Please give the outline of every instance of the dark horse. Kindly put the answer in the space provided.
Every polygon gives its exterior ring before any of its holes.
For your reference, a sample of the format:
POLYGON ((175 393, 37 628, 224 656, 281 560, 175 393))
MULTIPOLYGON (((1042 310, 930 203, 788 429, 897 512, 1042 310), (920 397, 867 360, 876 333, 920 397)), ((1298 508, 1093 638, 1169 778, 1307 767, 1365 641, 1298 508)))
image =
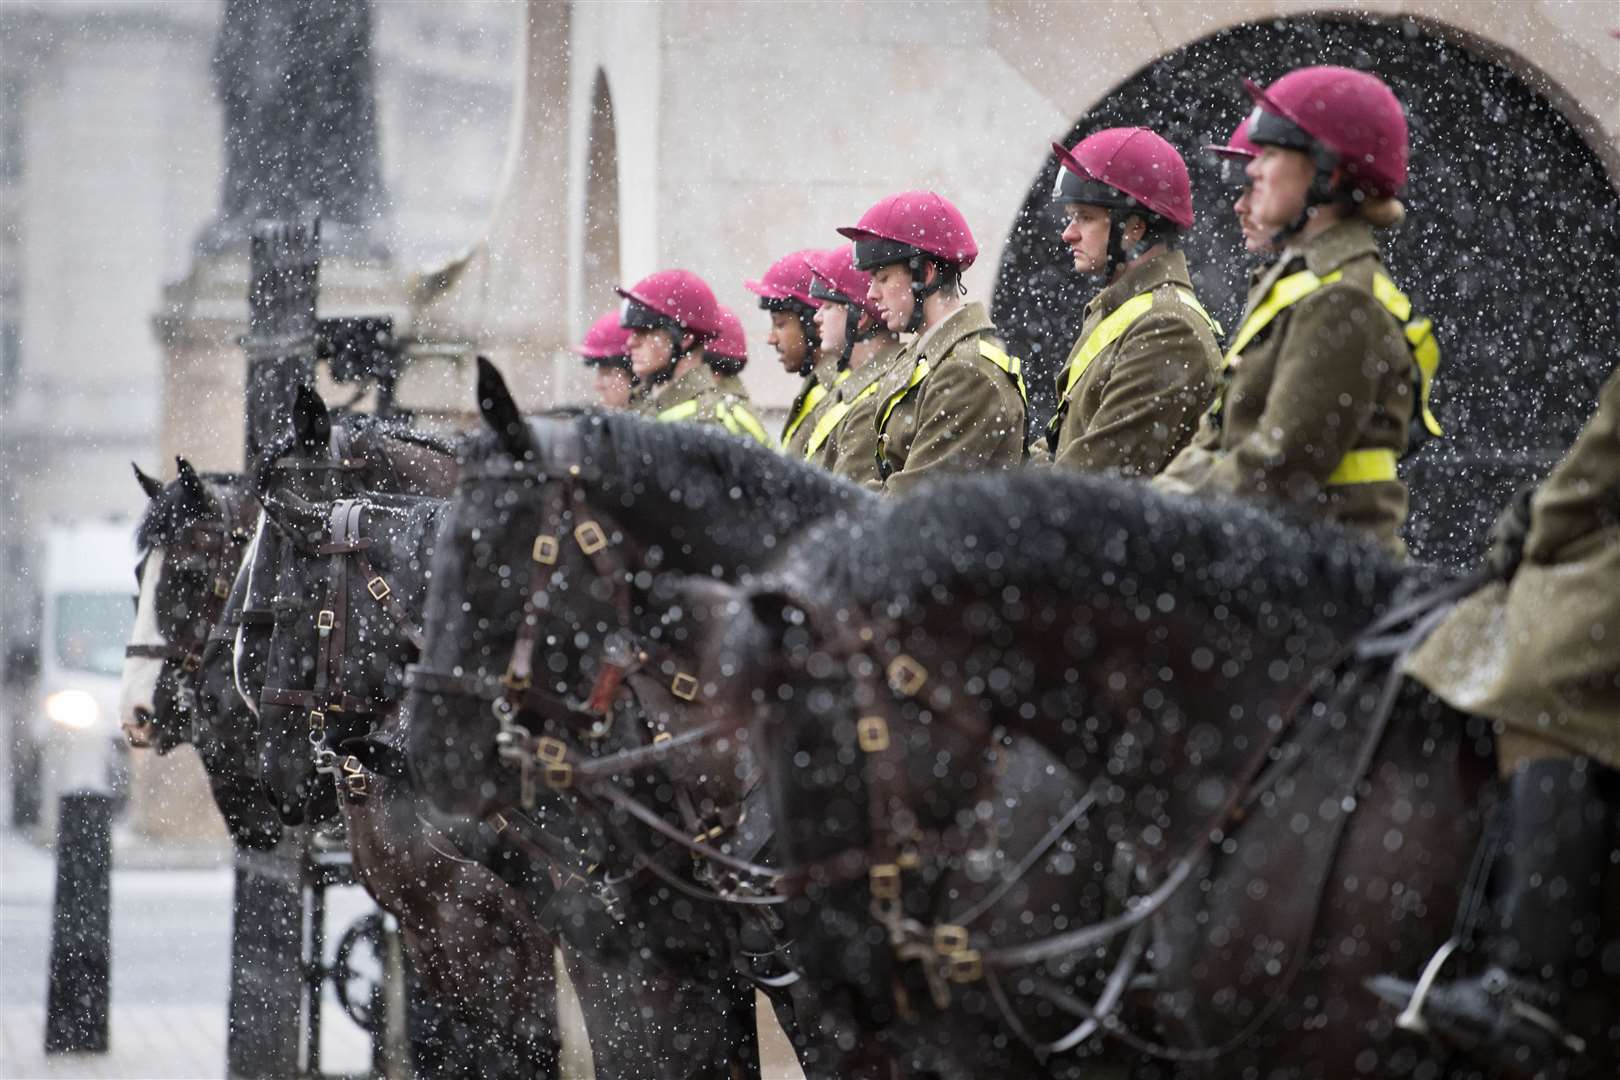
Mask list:
MULTIPOLYGON (((688 589, 686 607, 710 661, 703 685, 735 725, 751 724, 773 788, 793 903, 784 912, 809 975, 867 1029, 914 1048, 913 1063, 957 1077, 1057 1069, 1069 1044, 1101 1037, 1137 1059, 1136 1075, 1340 1077, 1447 1075, 1361 985, 1378 972, 1416 970, 1449 932, 1483 821, 1478 798, 1492 771, 1487 732, 1379 669, 1368 625, 1398 622, 1408 595, 1436 584, 1431 574, 1395 564, 1328 527, 1296 527, 1235 503, 1174 500, 1126 483, 1051 472, 945 482, 887 506, 879 521, 826 522, 783 551, 776 572, 742 590, 700 580, 688 589), (1088 808, 1071 890, 1058 907, 1033 909, 1024 925, 974 928, 943 889, 940 869, 972 849, 973 805, 992 773, 983 752, 1003 730, 1034 737, 1079 778, 1088 808)), ((1593 1076, 1616 1075, 1612 1038, 1585 1064, 1593 1076)))
MULTIPOLYGON (((439 537, 425 630, 429 639, 401 717, 414 768, 435 802, 469 816, 503 815, 526 802, 524 772, 543 798, 542 824, 597 822, 604 832, 590 861, 629 877, 651 849, 670 854, 662 839, 574 776, 605 775, 614 760, 648 762, 632 748, 667 738, 679 750, 661 758, 662 771, 625 769, 609 786, 724 851, 756 859, 756 840, 724 813, 753 774, 733 743, 689 740, 708 719, 710 703, 689 680, 700 659, 683 632, 671 588, 685 572, 730 579, 763 566, 792 538, 819 521, 838 518, 854 533, 876 515, 877 499, 822 473, 711 431, 611 415, 557 415, 523 423, 492 370, 480 382, 481 404, 493 432, 466 450, 466 472, 439 537), (533 751, 547 749, 572 758, 551 804, 538 774, 553 772, 533 751)), ((1067 831, 1075 808, 1061 766, 1027 740, 1009 748, 987 824, 992 834, 967 873, 982 873, 1015 859, 1033 864, 1015 885, 975 895, 987 921, 1018 920, 1032 889, 1048 874, 1045 857, 1072 860, 1067 831)), ((798 1039, 800 1057, 811 1074, 864 1067, 888 1075, 873 1046, 851 1046, 854 1025, 823 1022, 801 1006, 796 1019, 816 1019, 826 1039, 798 1039)), ((630 893, 636 914, 664 907, 715 917, 655 880, 630 893)), ((658 966, 676 973, 694 960, 666 949, 658 966)), ((747 917, 731 920, 730 934, 748 934, 747 917)), ((699 957, 705 966, 724 961, 712 953, 699 957)), ((971 893, 967 876, 952 883, 971 893)), ((1047 887, 1067 889, 1066 876, 1047 887)))
POLYGON ((137 530, 139 600, 123 677, 122 722, 130 744, 164 753, 183 743, 194 743, 204 764, 213 796, 235 844, 262 849, 276 844, 282 829, 253 775, 243 776, 238 766, 252 740, 235 729, 239 747, 212 735, 232 728, 209 723, 221 707, 219 670, 210 688, 209 643, 225 633, 228 612, 241 610, 230 594, 259 516, 242 477, 234 473, 197 473, 183 458, 177 459, 178 479, 166 485, 134 470, 150 502, 137 530))
POLYGON ((527 895, 486 868, 493 835, 439 820, 416 798, 401 758, 362 738, 393 706, 403 665, 415 656, 414 611, 419 610, 440 500, 429 496, 370 495, 322 481, 307 454, 319 444, 321 432, 294 432, 304 452, 260 471, 260 499, 274 528, 262 540, 253 579, 265 572, 273 583, 272 627, 253 686, 243 687, 258 702, 259 777, 286 819, 302 821, 312 800, 334 790, 332 782, 317 784, 317 765, 333 778, 357 878, 397 918, 415 974, 452 1026, 441 1067, 445 1074, 502 1077, 556 1075, 559 1065, 552 942, 532 921, 527 895))

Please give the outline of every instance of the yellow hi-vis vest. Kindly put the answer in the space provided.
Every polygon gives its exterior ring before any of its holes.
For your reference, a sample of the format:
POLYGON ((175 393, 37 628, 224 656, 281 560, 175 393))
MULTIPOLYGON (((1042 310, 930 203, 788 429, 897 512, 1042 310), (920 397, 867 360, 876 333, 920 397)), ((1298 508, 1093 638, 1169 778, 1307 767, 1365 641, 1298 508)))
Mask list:
MULTIPOLYGON (((783 430, 780 440, 781 449, 785 452, 791 439, 807 418, 826 397, 830 391, 817 380, 805 395, 800 407, 788 421, 783 430)), ((835 387, 843 383, 852 373, 846 368, 838 374, 834 381, 835 387)), ((807 446, 804 455, 807 460, 812 454, 814 448, 807 446)), ((815 433, 820 427, 819 422, 816 429, 812 429, 812 441, 815 433)), ((816 442, 818 448, 821 442, 816 442)), ((849 407, 845 406, 844 411, 849 407)))
MULTIPOLYGON (((885 458, 883 435, 892 412, 912 391, 926 379, 932 369, 926 356, 919 357, 907 381, 885 401, 878 416, 877 429, 879 437, 877 455, 881 475, 887 477, 892 468, 885 458)), ((1013 381, 1027 410, 1028 397, 1020 359, 1011 356, 982 336, 978 341, 980 355, 1005 372, 1013 381)))
MULTIPOLYGON (((729 404, 722 402, 716 406, 716 416, 730 434, 748 436, 767 448, 775 448, 774 442, 762 423, 738 400, 729 404)), ((658 413, 655 418, 659 422, 676 422, 691 419, 699 410, 699 403, 695 398, 673 406, 658 413)))
MULTIPOLYGON (((1430 319, 1413 315, 1411 301, 1385 274, 1374 272, 1373 297, 1400 323, 1414 362, 1414 389, 1418 406, 1414 429, 1420 421, 1422 436, 1442 437, 1444 433, 1430 406, 1431 392, 1441 357, 1430 319)), ((1262 302, 1245 321, 1224 358, 1223 366, 1229 368, 1247 345, 1283 310, 1323 287, 1343 279, 1342 270, 1320 277, 1307 269, 1279 279, 1262 302)), ((1350 450, 1328 478, 1328 485, 1346 485, 1397 480, 1397 454, 1389 448, 1350 450)), ((1211 408, 1212 415, 1220 411, 1224 387, 1211 408)))
MULTIPOLYGON (((1069 396, 1095 358, 1126 333, 1130 326, 1150 310, 1154 301, 1156 289, 1136 294, 1100 322, 1075 352, 1063 376, 1063 386, 1057 408, 1047 425, 1048 445, 1055 453, 1058 435, 1069 407, 1069 396)), ((1205 318, 1217 339, 1222 333, 1222 327, 1202 306, 1190 290, 1176 285, 1175 291, 1179 300, 1205 318)))

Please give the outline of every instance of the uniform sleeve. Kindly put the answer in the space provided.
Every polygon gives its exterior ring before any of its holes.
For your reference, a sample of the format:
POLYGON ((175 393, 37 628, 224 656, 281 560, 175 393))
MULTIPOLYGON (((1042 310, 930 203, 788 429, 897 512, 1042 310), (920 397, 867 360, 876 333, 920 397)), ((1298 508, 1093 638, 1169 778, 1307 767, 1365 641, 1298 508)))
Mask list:
POLYGON ((1405 343, 1392 319, 1370 294, 1350 284, 1333 284, 1299 302, 1292 310, 1262 414, 1252 431, 1213 463, 1197 486, 1202 491, 1215 490, 1297 504, 1309 504, 1317 498, 1347 452, 1355 448, 1374 411, 1382 382, 1398 363, 1409 363, 1405 343))
POLYGON ((1534 494, 1531 506, 1531 525, 1526 545, 1526 557, 1536 563, 1560 562, 1560 552, 1575 541, 1620 524, 1620 368, 1615 369, 1600 392, 1598 407, 1568 452, 1534 494))
POLYGON ((1103 388, 1100 406, 1082 432, 1072 418, 1061 431, 1054 462, 1062 467, 1091 472, 1112 471, 1131 477, 1150 477, 1161 471, 1194 431, 1214 392, 1210 348, 1187 319, 1162 309, 1139 318, 1120 342, 1103 388))
MULTIPOLYGON (((1006 373, 978 355, 964 356, 956 350, 922 383, 918 429, 906 455, 904 468, 887 479, 884 490, 898 495, 938 476, 1013 467, 1022 462, 1025 421, 1024 404, 1006 373)), ((977 349, 976 340, 968 344, 977 349)))

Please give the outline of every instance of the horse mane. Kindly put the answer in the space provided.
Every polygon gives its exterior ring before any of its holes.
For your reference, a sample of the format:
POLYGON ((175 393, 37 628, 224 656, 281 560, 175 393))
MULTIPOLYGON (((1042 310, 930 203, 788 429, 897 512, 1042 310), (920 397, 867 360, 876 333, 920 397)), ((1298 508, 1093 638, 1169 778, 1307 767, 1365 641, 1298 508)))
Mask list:
MULTIPOLYGON (((206 512, 192 502, 184 485, 177 479, 166 483, 162 491, 149 502, 136 529, 137 550, 146 551, 164 544, 206 517, 206 512)), ((198 473, 213 500, 231 496, 244 482, 240 473, 211 471, 198 473)))
MULTIPOLYGON (((640 493, 652 490, 669 493, 671 499, 694 511, 711 513, 721 507, 763 517, 753 524, 782 539, 839 510, 877 503, 876 497, 845 480, 813 466, 767 450, 712 425, 662 423, 620 411, 558 409, 538 417, 573 419, 580 439, 583 456, 599 476, 604 491, 610 491, 630 505, 640 493)), ((500 439, 487 430, 467 435, 460 449, 464 463, 478 463, 506 453, 500 439)))
POLYGON ((1165 495, 1140 482, 1044 469, 942 480, 890 505, 876 524, 825 523, 795 544, 787 571, 813 588, 820 581, 873 613, 897 615, 912 605, 948 604, 991 593, 1025 605, 1094 593, 1100 585, 1152 611, 1160 604, 1198 602, 1258 622, 1286 619, 1287 612, 1314 621, 1362 626, 1393 600, 1441 577, 1437 570, 1404 564, 1331 524, 1288 520, 1234 499, 1202 499, 1165 495))

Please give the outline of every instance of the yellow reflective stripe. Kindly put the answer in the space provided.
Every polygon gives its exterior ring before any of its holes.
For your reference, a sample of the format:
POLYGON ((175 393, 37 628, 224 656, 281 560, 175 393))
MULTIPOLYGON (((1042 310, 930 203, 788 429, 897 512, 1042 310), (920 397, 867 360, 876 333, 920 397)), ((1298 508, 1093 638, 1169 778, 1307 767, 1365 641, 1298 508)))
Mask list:
POLYGON ((890 416, 899 403, 919 384, 927 377, 931 369, 926 357, 918 359, 906 384, 890 396, 883 406, 877 422, 877 430, 880 436, 884 433, 890 416))
POLYGON ((822 400, 827 396, 828 390, 818 382, 814 382, 802 399, 801 406, 794 416, 790 418, 783 430, 781 441, 784 448, 807 417, 822 400))
POLYGON ((1284 309, 1320 288, 1341 279, 1344 274, 1339 270, 1320 278, 1307 270, 1281 278, 1275 283, 1263 302, 1250 314, 1241 327, 1236 338, 1225 356, 1224 363, 1229 366, 1248 343, 1284 309))
POLYGON ((1076 352, 1066 371, 1060 399, 1066 400, 1095 357, 1123 335, 1130 325, 1151 309, 1154 294, 1150 291, 1134 296, 1101 321, 1076 352))
POLYGON ((1191 290, 1180 286, 1175 286, 1175 293, 1183 304, 1191 308, 1201 316, 1208 324, 1214 336, 1219 337, 1225 333, 1219 321, 1208 313, 1191 290))
POLYGON ((1397 456, 1394 450, 1386 448, 1353 450, 1346 454, 1327 481, 1329 486, 1338 486, 1393 481, 1397 480, 1397 456))
POLYGON ((852 409, 854 405, 877 391, 880 382, 875 380, 849 401, 835 403, 824 413, 812 430, 804 455, 807 460, 814 455, 837 428, 847 413, 852 409))
POLYGON ((1403 325, 1403 331, 1418 372, 1418 412, 1426 430, 1435 437, 1443 437, 1444 431, 1430 408, 1431 392, 1441 358, 1438 344, 1433 334, 1432 320, 1421 316, 1414 318, 1411 301, 1385 274, 1375 272, 1373 282, 1374 297, 1403 325))
POLYGON ((767 448, 774 448, 774 442, 759 420, 740 401, 730 405, 723 402, 716 405, 716 415, 731 434, 748 436, 767 448))
POLYGON ((681 403, 659 412, 656 417, 657 422, 675 422, 688 419, 696 414, 699 406, 696 398, 681 403))
POLYGON ((1008 354, 984 338, 979 338, 980 354, 1013 378, 1021 398, 1027 406, 1028 398, 1026 385, 1022 373, 1021 360, 1008 354))

